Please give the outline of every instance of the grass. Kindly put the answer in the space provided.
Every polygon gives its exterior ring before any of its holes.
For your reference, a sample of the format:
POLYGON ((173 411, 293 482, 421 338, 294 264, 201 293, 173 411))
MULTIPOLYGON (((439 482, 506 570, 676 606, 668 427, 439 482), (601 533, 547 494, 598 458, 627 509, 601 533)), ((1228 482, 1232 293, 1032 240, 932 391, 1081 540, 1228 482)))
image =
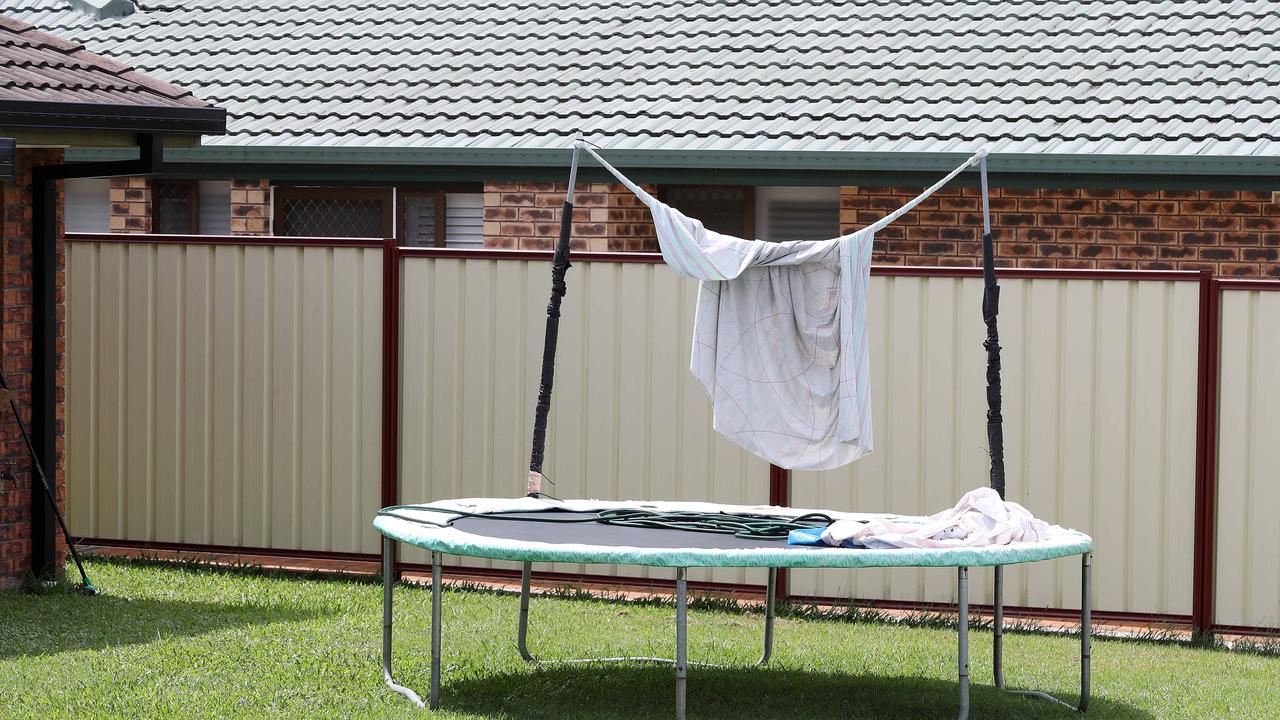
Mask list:
MULTIPOLYGON (((199 565, 93 560, 88 569, 105 595, 89 598, 62 587, 40 594, 0 593, 0 716, 7 718, 96 718, 423 717, 422 713, 383 686, 380 673, 381 586, 366 581, 302 578, 246 568, 217 570, 199 565)), ((774 661, 768 669, 690 669, 690 718, 952 718, 955 710, 955 636, 943 620, 921 617, 906 626, 863 614, 792 608, 778 620, 774 661)), ((443 710, 436 718, 669 718, 673 711, 672 669, 652 666, 525 666, 513 647, 517 605, 514 597, 476 589, 449 589, 445 595, 443 710)), ((1254 644, 1242 652, 1150 640, 1097 640, 1094 645, 1094 701, 1089 718, 1280 718, 1280 660, 1273 645, 1254 644)), ((569 593, 533 600, 530 645, 545 658, 565 658, 589 653, 672 655, 674 608, 661 602, 616 603, 569 593)), ((1012 686, 1039 688, 1075 700, 1078 640, 1034 631, 1006 636, 1006 672, 1012 686)), ((690 659, 733 664, 750 664, 760 649, 760 616, 732 603, 704 600, 690 616, 690 659)), ((425 692, 429 675, 429 590, 407 586, 396 589, 396 676, 401 682, 425 692)), ((1076 713, 1039 701, 997 693, 990 684, 990 632, 972 632, 973 718, 1075 718, 1076 713)))

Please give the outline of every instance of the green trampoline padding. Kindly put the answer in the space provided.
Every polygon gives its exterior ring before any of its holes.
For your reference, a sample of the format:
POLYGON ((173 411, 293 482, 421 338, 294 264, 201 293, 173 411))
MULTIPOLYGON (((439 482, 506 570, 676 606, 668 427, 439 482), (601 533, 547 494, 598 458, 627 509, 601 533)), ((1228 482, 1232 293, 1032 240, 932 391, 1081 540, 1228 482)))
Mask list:
POLYGON ((787 545, 784 541, 661 528, 618 527, 591 522, 593 514, 604 509, 635 508, 665 511, 750 513, 790 517, 819 512, 836 519, 866 519, 872 517, 905 517, 761 506, 720 505, 711 503, 572 500, 554 501, 528 497, 515 499, 479 498, 440 501, 383 510, 374 520, 374 527, 384 536, 435 552, 461 556, 524 562, 552 562, 679 567, 852 568, 867 567, 970 567, 1018 564, 1092 552, 1093 542, 1087 534, 1054 526, 1049 540, 983 547, 860 549, 787 545))

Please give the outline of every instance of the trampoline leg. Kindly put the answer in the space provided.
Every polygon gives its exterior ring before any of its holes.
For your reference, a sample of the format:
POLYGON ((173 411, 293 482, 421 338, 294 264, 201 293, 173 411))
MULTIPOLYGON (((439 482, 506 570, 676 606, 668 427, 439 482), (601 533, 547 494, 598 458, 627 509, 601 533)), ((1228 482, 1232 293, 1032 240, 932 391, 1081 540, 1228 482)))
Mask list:
POLYGON ((1007 688, 1003 676, 1003 571, 1003 566, 995 566, 993 609, 993 664, 995 685, 997 689, 1013 694, 1043 699, 1083 713, 1087 710, 1090 699, 1091 670, 1090 665, 1091 621, 1091 553, 1083 553, 1082 559, 1081 638, 1080 701, 1074 706, 1045 692, 1033 690, 1011 690, 1007 688))
POLYGON ((762 654, 755 666, 762 666, 768 663, 771 656, 774 631, 774 622, 776 614, 775 596, 777 573, 777 568, 769 568, 765 605, 764 645, 762 654))
POLYGON ((686 568, 678 568, 676 580, 676 660, 675 664, 676 676, 676 720, 685 720, 686 716, 687 645, 687 601, 686 568))
POLYGON ((1003 629, 1003 566, 998 565, 993 568, 994 572, 993 625, 993 670, 995 687, 1000 690, 1005 690, 1002 663, 1003 629))
POLYGON ((429 703, 431 709, 438 709, 440 704, 442 607, 442 557, 440 553, 432 552, 432 582, 431 659, 431 673, 429 703))
POLYGON ((969 713, 969 638, 968 627, 969 615, 968 592, 968 568, 959 566, 957 595, 958 599, 958 694, 959 706, 957 716, 958 720, 967 720, 969 713))
POLYGON ((392 605, 393 589, 395 583, 393 561, 393 539, 384 537, 382 543, 383 607, 383 640, 382 659, 384 680, 389 688, 404 696, 419 707, 424 707, 422 700, 413 690, 395 683, 392 674, 393 606, 392 605))
POLYGON ((527 638, 531 577, 531 562, 524 562, 522 569, 517 640, 518 650, 522 658, 527 662, 533 663, 538 661, 529 651, 527 647, 527 638))
POLYGON ((1081 627, 1081 655, 1080 698, 1077 708, 1081 713, 1086 711, 1090 702, 1091 678, 1091 553, 1082 553, 1082 563, 1081 627))

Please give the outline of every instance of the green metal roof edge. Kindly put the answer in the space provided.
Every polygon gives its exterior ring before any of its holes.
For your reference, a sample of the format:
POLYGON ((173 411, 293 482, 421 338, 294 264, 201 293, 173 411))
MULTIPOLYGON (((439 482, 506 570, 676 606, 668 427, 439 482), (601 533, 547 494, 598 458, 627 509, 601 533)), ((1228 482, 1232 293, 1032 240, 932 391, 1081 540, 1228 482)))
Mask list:
MULTIPOLYGON (((329 165, 541 167, 565 167, 569 161, 570 149, 364 148, 283 147, 255 146, 235 147, 205 146, 166 150, 165 161, 177 163, 329 165)), ((972 153, 927 153, 783 151, 605 150, 608 159, 617 166, 738 170, 840 171, 944 171, 952 168, 972 153)), ((1102 174, 1250 176, 1280 176, 1280 157, 1097 155, 1059 154, 992 154, 988 162, 991 172, 1042 174, 1102 174)), ((65 158, 71 162, 129 159, 128 151, 117 149, 70 149, 65 158)))

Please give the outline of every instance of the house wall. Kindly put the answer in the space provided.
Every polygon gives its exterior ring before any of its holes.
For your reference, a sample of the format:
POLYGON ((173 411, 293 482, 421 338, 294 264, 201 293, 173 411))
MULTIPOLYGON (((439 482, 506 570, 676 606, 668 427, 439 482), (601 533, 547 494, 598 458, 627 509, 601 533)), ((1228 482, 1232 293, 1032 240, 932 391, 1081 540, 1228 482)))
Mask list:
MULTIPOLYGON (((1211 270, 1223 276, 1280 276, 1280 209, 1271 192, 1223 190, 1168 190, 992 188, 990 202, 999 265, 1036 268, 1167 269, 1211 270)), ((977 188, 945 188, 877 235, 875 260, 877 264, 974 266, 980 263, 980 197, 977 188)), ((868 225, 917 195, 922 188, 868 187, 842 187, 841 200, 841 228, 846 232, 868 225)))
MULTIPOLYGON (((565 200, 567 183, 489 181, 484 184, 484 245, 491 248, 552 249, 558 237, 562 206, 565 200)), ((578 187, 575 196, 571 248, 598 251, 657 251, 656 235, 650 213, 635 195, 619 184, 594 183, 578 187)), ((657 192, 654 185, 642 185, 648 192, 657 192)))
MULTIPOLYGON (((3 316, 3 331, 0 335, 0 361, 24 422, 30 423, 30 395, 32 336, 32 282, 31 267, 32 225, 31 168, 42 165, 62 164, 62 149, 18 149, 14 177, 3 181, 3 267, 0 312, 3 316)), ((0 398, 0 490, 0 589, 19 587, 31 571, 30 467, 26 448, 6 401, 0 398)), ((55 482, 60 506, 64 496, 63 423, 64 378, 62 344, 64 325, 62 309, 64 273, 57 273, 58 315, 58 333, 56 414, 58 425, 56 445, 58 458, 42 458, 46 471, 55 482)), ((57 251, 61 269, 63 247, 59 239, 57 251)), ((60 208, 58 221, 60 238, 62 221, 60 208)), ((59 536, 58 553, 65 548, 59 536)))
POLYGON ((114 177, 109 179, 109 227, 111 232, 138 233, 146 233, 151 231, 151 188, 149 180, 144 177, 114 177))

